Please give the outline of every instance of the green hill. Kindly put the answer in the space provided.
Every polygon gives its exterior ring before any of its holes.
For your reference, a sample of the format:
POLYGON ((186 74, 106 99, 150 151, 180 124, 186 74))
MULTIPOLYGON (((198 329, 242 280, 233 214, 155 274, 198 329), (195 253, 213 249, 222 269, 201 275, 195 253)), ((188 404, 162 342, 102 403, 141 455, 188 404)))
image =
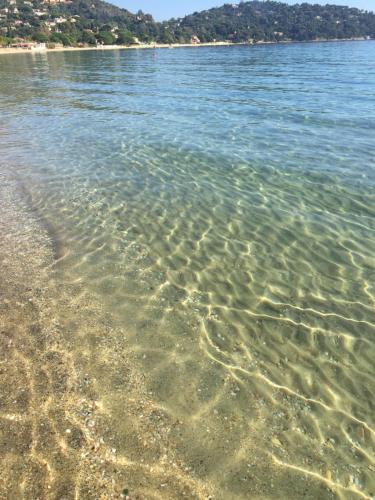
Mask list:
POLYGON ((274 1, 254 1, 235 4, 227 4, 222 7, 195 13, 184 18, 170 21, 169 25, 171 30, 177 38, 181 37, 185 39, 190 35, 196 35, 201 41, 228 40, 239 42, 251 40, 278 41, 283 40, 304 41, 322 38, 328 39, 362 37, 375 37, 375 15, 358 9, 332 5, 313 5, 305 3, 298 5, 289 5, 274 1))
POLYGON ((226 5, 162 23, 155 22, 151 15, 145 14, 141 11, 135 14, 100 0, 0 0, 0 42, 6 44, 18 38, 70 45, 84 44, 88 45, 117 43, 122 44, 131 44, 137 39, 142 42, 176 43, 187 43, 194 39, 198 39, 202 42, 223 41, 241 42, 258 41, 305 41, 317 39, 339 39, 361 37, 375 38, 375 17, 373 13, 353 8, 331 5, 324 6, 307 4, 289 5, 274 1, 254 1, 226 5))
POLYGON ((140 11, 136 14, 99 0, 48 1, 32 0, 0 0, 0 28, 2 37, 32 39, 37 41, 61 43, 65 45, 88 44, 94 45, 98 42, 106 44, 118 43, 125 44, 131 44, 135 37, 143 41, 149 41, 159 39, 159 24, 154 21, 152 17, 140 11))

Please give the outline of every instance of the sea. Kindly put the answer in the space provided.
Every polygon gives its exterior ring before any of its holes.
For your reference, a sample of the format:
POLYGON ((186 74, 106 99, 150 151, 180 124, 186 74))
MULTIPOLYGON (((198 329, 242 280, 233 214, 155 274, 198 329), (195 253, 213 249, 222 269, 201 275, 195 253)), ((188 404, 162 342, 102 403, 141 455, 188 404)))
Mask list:
POLYGON ((6 499, 231 499, 375 499, 375 41, 347 42, 134 50, 49 52, 0 56, 0 458, 0 497, 6 499))

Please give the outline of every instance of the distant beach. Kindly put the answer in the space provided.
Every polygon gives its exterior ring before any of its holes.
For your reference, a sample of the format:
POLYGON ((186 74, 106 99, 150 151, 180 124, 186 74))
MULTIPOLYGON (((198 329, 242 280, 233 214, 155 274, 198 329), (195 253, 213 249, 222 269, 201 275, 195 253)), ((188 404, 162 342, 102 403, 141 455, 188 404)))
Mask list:
POLYGON ((261 41, 253 43, 243 42, 211 42, 195 44, 190 43, 184 44, 142 44, 129 46, 121 45, 107 45, 91 47, 63 47, 47 48, 44 50, 31 50, 27 48, 0 48, 0 55, 21 54, 30 53, 28 54, 44 53, 48 52, 52 53, 63 52, 88 51, 128 50, 161 49, 189 48, 208 47, 235 46, 247 45, 251 46, 266 45, 304 44, 313 43, 327 43, 336 42, 359 41, 371 41, 373 40, 363 37, 355 37, 357 38, 337 39, 320 39, 308 41, 293 41, 291 40, 275 42, 269 41, 261 41))
POLYGON ((130 46, 114 45, 107 45, 91 47, 65 47, 47 48, 44 50, 31 50, 27 48, 0 48, 0 54, 36 53, 47 52, 55 52, 78 51, 92 51, 115 50, 128 50, 151 49, 157 49, 164 48, 168 49, 188 47, 197 47, 220 46, 243 45, 245 43, 219 42, 209 42, 211 43, 189 44, 142 44, 130 46))

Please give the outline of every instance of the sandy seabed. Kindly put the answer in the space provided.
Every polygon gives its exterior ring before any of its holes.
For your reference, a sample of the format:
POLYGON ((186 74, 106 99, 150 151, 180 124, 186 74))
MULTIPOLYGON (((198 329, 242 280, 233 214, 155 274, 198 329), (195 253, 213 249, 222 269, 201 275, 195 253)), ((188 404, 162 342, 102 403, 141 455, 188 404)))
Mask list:
MULTIPOLYGON (((223 490, 216 479, 207 473, 203 460, 186 437, 195 424, 172 415, 150 393, 138 360, 127 344, 127 332, 122 329, 80 283, 65 283, 57 265, 64 252, 29 201, 27 193, 16 179, 1 174, 0 179, 1 232, 0 247, 1 286, 0 291, 0 454, 2 465, 0 472, 0 499, 50 500, 78 498, 88 500, 129 498, 133 500, 162 498, 217 499, 228 498, 228 487, 235 489, 234 498, 272 498, 278 485, 283 485, 283 494, 296 498, 334 498, 332 480, 305 476, 301 468, 286 482, 285 472, 263 449, 270 437, 256 426, 249 432, 247 445, 252 449, 247 463, 252 470, 252 483, 243 482, 233 470, 227 471, 234 477, 223 490)), ((231 435, 237 435, 239 422, 235 419, 226 421, 228 440, 222 439, 222 433, 214 437, 220 445, 207 458, 215 471, 223 459, 231 435)))
POLYGON ((179 459, 169 435, 172 426, 178 426, 154 403, 144 387, 142 375, 126 348, 126 342, 118 343, 119 330, 86 293, 67 288, 63 291, 54 278, 54 270, 58 249, 36 214, 28 205, 21 193, 14 189, 15 181, 1 175, 0 263, 1 273, 0 302, 0 454, 2 465, 0 472, 0 499, 69 499, 73 498, 96 499, 142 498, 210 498, 210 488, 193 475, 179 459), (89 371, 96 362, 111 379, 115 378, 126 398, 126 405, 122 407, 122 429, 112 422, 110 412, 100 400, 95 388, 96 383, 89 371), (121 435, 120 450, 118 435, 120 431, 121 435), (125 456, 121 448, 129 450, 125 456))

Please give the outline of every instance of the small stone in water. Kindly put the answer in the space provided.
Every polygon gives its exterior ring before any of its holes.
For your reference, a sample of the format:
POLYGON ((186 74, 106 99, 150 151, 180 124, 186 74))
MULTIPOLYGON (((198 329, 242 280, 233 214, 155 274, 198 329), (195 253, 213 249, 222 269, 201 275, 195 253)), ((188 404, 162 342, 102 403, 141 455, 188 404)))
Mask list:
POLYGON ((325 473, 325 476, 328 481, 331 481, 332 479, 332 474, 330 470, 328 468, 325 473))
POLYGON ((280 440, 275 436, 271 438, 273 439, 271 440, 273 445, 278 447, 282 447, 282 444, 280 440))

